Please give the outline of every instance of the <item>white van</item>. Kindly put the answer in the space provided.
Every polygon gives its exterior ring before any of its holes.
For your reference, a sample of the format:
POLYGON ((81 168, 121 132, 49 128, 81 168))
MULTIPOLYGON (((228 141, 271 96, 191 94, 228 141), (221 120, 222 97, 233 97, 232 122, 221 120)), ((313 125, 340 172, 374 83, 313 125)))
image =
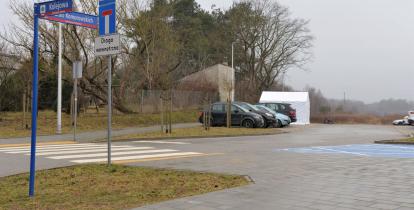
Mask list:
POLYGON ((414 111, 409 111, 408 114, 408 122, 410 125, 414 125, 414 111))

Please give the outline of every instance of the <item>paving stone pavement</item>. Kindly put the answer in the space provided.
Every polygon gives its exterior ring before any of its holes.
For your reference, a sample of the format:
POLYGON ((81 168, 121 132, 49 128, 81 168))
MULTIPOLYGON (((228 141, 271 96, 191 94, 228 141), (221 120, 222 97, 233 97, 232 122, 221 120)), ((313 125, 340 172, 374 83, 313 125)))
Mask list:
MULTIPOLYGON (((135 209, 148 210, 158 209, 171 210, 206 210, 219 209, 248 210, 265 209, 290 210, 301 209, 318 210, 333 209, 338 210, 345 209, 372 210, 376 209, 397 210, 414 209, 414 159, 405 159, 355 156, 344 154, 306 154, 280 151, 275 153, 275 149, 297 147, 372 143, 372 141, 404 137, 401 133, 389 126, 335 125, 330 126, 320 125, 315 125, 301 129, 297 129, 290 133, 272 136, 256 137, 221 138, 222 139, 185 140, 191 144, 179 146, 189 149, 195 148, 199 151, 207 153, 215 152, 224 154, 183 160, 172 160, 133 164, 138 165, 173 168, 246 175, 250 176, 255 182, 247 186, 164 202, 135 209)), ((414 129, 408 126, 407 130, 414 129)))

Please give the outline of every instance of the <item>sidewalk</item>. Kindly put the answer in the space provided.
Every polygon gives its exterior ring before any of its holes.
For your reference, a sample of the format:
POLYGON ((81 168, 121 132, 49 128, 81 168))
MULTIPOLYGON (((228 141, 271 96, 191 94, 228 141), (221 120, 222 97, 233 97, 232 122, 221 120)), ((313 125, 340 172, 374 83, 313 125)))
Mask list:
MULTIPOLYGON (((160 130, 160 125, 155 126, 145 127, 134 127, 115 130, 116 129, 112 130, 112 137, 114 137, 132 134, 151 132, 160 130)), ((107 130, 101 130, 99 131, 95 131, 78 133, 77 136, 78 141, 83 143, 107 138, 107 130)), ((65 141, 73 141, 73 133, 68 134, 57 135, 45 136, 37 136, 37 142, 42 142, 65 141)), ((0 139, 0 144, 21 144, 30 143, 31 139, 30 137, 23 137, 19 138, 14 138, 0 139)), ((181 124, 172 124, 173 128, 186 128, 195 127, 201 125, 198 123, 183 123, 181 124)))

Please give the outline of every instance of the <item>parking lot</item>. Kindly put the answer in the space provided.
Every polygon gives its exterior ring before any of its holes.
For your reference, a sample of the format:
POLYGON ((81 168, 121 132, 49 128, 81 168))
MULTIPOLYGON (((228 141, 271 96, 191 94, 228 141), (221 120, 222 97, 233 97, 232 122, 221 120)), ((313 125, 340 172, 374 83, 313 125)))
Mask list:
MULTIPOLYGON (((414 196, 412 192, 414 185, 414 147, 408 146, 378 145, 372 144, 374 140, 382 140, 400 138, 410 132, 412 127, 399 128, 400 130, 390 126, 356 125, 312 125, 304 127, 293 126, 286 129, 289 133, 267 136, 176 140, 172 141, 138 141, 117 143, 113 145, 120 150, 113 154, 119 156, 122 164, 226 173, 246 175, 254 182, 248 186, 170 201, 144 207, 137 209, 201 209, 205 210, 220 209, 333 209, 414 209, 414 196), (154 152, 158 158, 151 158, 154 152)), ((49 168, 94 161, 104 158, 102 152, 97 151, 87 152, 93 148, 100 148, 104 146, 93 144, 84 144, 68 148, 62 146, 47 146, 41 149, 46 154, 38 157, 38 168, 49 168), (66 154, 48 154, 51 147, 62 149, 66 154)), ((0 150, 1 176, 28 171, 27 148, 10 148, 0 150)))
POLYGON ((215 171, 248 175, 254 180, 254 184, 244 187, 166 202, 139 209, 292 209, 400 209, 414 209, 414 196, 412 192, 414 185, 414 159, 407 156, 406 148, 392 148, 387 145, 371 145, 374 140, 401 138, 404 132, 409 132, 410 126, 401 132, 390 126, 350 125, 313 125, 305 128, 292 127, 291 133, 279 135, 262 137, 246 137, 198 140, 187 140, 186 148, 196 148, 205 153, 217 152, 224 154, 199 158, 142 163, 136 165, 139 165, 208 171, 215 171), (290 148, 314 148, 337 148, 342 152, 311 149, 315 152, 306 152, 295 150, 290 148), (345 153, 345 151, 361 151, 368 148, 370 152, 360 155, 345 153), (402 158, 388 155, 391 151, 406 155, 402 158))
POLYGON ((414 145, 395 146, 397 145, 367 144, 355 144, 353 145, 331 146, 311 147, 299 148, 295 148, 279 149, 274 152, 293 152, 300 153, 323 154, 343 154, 359 156, 372 157, 380 157, 403 158, 414 158, 414 145))

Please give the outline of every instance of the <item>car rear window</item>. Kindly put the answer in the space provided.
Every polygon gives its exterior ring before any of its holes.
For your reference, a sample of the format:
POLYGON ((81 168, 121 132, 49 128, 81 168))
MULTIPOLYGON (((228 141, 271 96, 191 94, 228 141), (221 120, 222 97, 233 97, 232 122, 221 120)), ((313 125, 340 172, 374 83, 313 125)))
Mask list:
POLYGON ((214 106, 213 104, 212 111, 217 112, 224 112, 225 110, 224 109, 224 105, 222 104, 215 104, 214 106))
POLYGON ((279 110, 278 106, 275 104, 266 104, 266 106, 275 111, 279 110))

